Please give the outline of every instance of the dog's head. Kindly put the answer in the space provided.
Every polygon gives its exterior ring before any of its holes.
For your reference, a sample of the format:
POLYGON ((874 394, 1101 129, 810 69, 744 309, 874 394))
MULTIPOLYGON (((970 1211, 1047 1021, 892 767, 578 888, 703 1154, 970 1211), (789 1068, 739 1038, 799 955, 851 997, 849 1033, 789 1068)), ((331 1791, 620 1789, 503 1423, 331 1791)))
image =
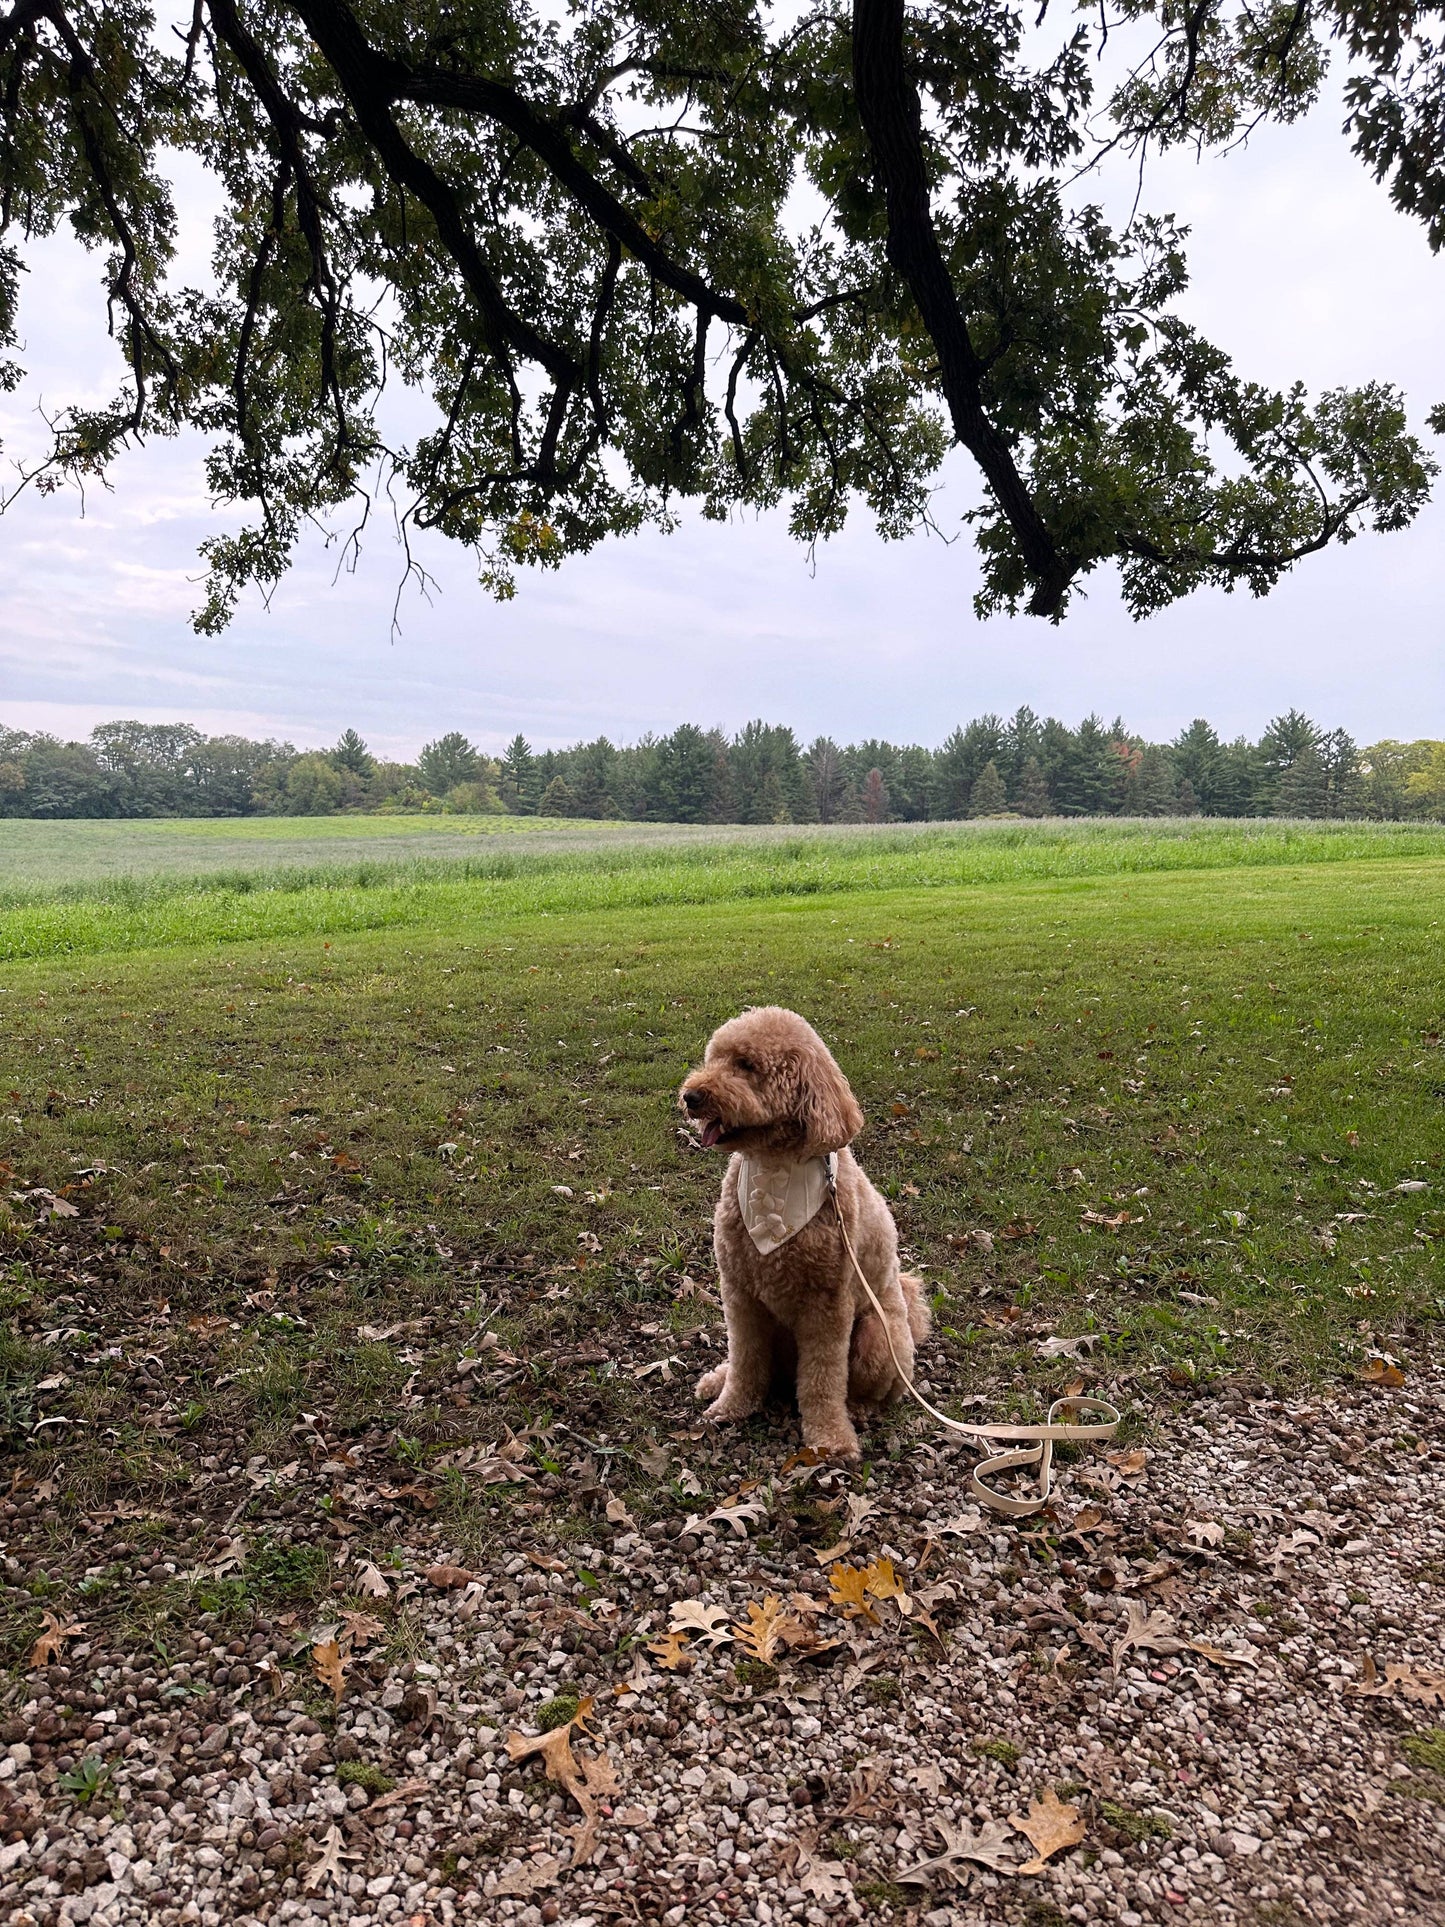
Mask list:
POLYGON ((702 1145, 747 1151, 769 1150, 793 1158, 813 1157, 842 1148, 862 1129, 864 1117, 838 1065, 814 1029, 795 1013, 774 1006, 750 1010, 718 1027, 708 1043, 702 1065, 683 1081, 678 1103, 701 1128, 702 1145))

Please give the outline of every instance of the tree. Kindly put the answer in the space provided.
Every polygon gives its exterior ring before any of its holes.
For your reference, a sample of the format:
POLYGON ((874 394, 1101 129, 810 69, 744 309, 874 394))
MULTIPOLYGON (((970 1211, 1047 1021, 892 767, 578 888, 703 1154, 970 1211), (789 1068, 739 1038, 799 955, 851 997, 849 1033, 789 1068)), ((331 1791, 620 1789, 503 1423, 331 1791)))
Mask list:
POLYGON ((423 746, 417 761, 418 777, 423 787, 433 796, 442 797, 459 785, 477 780, 481 772, 482 760, 478 751, 462 733, 453 731, 423 746))
POLYGON ((807 753, 808 774, 818 821, 826 824, 837 820, 845 782, 845 773, 842 751, 830 737, 819 736, 812 744, 807 753))
POLYGON ((564 778, 559 775, 552 778, 542 795, 540 813, 546 817, 570 818, 579 815, 576 796, 564 778))
POLYGON ((1177 780, 1170 759, 1161 748, 1152 746, 1143 750, 1139 757, 1137 786, 1133 805, 1140 815, 1158 816, 1176 813, 1187 815, 1200 813, 1195 791, 1186 776, 1177 780))
POLYGON ((1327 796, 1327 814, 1333 817, 1346 817, 1360 814, 1362 787, 1361 755, 1358 746, 1348 732, 1341 728, 1323 734, 1316 747, 1325 776, 1327 796))
POLYGON ((500 793, 507 808, 518 814, 528 815, 537 813, 541 794, 541 784, 537 762, 525 737, 519 732, 509 743, 500 760, 500 793))
POLYGON ((376 764, 365 742, 353 728, 347 727, 330 755, 335 767, 361 779, 367 779, 375 773, 376 764))
POLYGON ((1005 813, 1008 808, 1008 799, 1002 778, 994 761, 990 760, 984 767, 972 786, 969 813, 974 818, 995 816, 1005 813))
MULTIPOLYGON (((198 0, 179 40, 143 0, 15 0, 0 9, 0 226, 27 240, 67 222, 107 259, 104 292, 124 370, 112 402, 61 409, 40 481, 91 480, 136 438, 197 427, 209 440, 208 482, 243 524, 203 544, 210 575, 198 625, 215 631, 247 585, 274 586, 308 522, 402 492, 402 529, 433 528, 478 550, 484 583, 506 595, 519 565, 548 566, 695 500, 708 515, 783 500, 800 539, 830 535, 860 503, 889 537, 927 523, 939 463, 960 444, 983 475, 981 605, 1057 617, 1090 571, 1114 561, 1138 615, 1208 582, 1263 593, 1299 559, 1363 530, 1402 528, 1420 510, 1434 473, 1388 384, 1307 396, 1247 381, 1175 311, 1187 277, 1182 234, 1166 216, 1140 217, 1116 234, 1071 182, 1110 151, 1234 145, 1259 119, 1294 120, 1319 93, 1336 42, 1349 66, 1347 128, 1356 150, 1437 247, 1445 236, 1445 161, 1437 136, 1444 87, 1429 7, 1383 13, 1359 0, 1309 0, 1266 10, 1142 0, 1102 17, 1021 13, 995 1, 830 0, 800 15, 749 0, 726 5, 555 8, 530 0, 417 0, 403 9, 348 0, 198 0), (175 179, 200 162, 220 195, 211 288, 174 282, 175 179), (430 420, 405 444, 388 436, 381 388, 394 368, 430 400, 430 420), (1134 37, 1113 97, 1095 99, 1098 52, 1134 37)), ((0 255, 0 349, 18 342, 19 253, 0 255)))
POLYGON ((343 779, 327 755, 317 752, 298 756, 287 768, 276 801, 277 813, 298 816, 329 814, 339 807, 343 793, 343 779))
POLYGON ((1276 789, 1273 813, 1278 816, 1296 818, 1319 818, 1329 814, 1329 789, 1327 773, 1317 749, 1311 744, 1303 748, 1284 770, 1276 789))
POLYGON ((875 766, 868 771, 862 788, 861 801, 863 819, 872 824, 887 822, 889 815, 889 791, 880 770, 875 766))
POLYGON ((648 791, 648 815, 658 820, 687 823, 707 822, 715 770, 715 749, 704 730, 687 723, 657 744, 648 791))
POLYGON ((1031 755, 1024 760, 1016 793, 1016 807, 1020 815, 1027 818, 1040 818, 1051 813, 1053 806, 1045 774, 1037 756, 1031 755))
POLYGON ((1193 796, 1207 810, 1214 801, 1223 749, 1216 731, 1206 719, 1197 718, 1176 737, 1172 746, 1173 761, 1181 780, 1189 780, 1193 796))
POLYGON ((1182 816, 1192 817, 1201 814, 1201 806, 1192 784, 1188 776, 1182 776, 1179 780, 1177 794, 1177 813, 1182 816))

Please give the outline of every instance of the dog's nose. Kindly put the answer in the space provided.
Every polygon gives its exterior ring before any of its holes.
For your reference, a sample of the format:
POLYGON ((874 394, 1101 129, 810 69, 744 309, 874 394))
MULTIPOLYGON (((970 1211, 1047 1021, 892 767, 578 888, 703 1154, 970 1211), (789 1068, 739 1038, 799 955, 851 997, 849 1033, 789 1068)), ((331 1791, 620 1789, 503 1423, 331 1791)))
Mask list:
POLYGON ((683 1099, 685 1107, 690 1114, 695 1114, 704 1107, 705 1101, 704 1093, 696 1089, 685 1091, 683 1099))

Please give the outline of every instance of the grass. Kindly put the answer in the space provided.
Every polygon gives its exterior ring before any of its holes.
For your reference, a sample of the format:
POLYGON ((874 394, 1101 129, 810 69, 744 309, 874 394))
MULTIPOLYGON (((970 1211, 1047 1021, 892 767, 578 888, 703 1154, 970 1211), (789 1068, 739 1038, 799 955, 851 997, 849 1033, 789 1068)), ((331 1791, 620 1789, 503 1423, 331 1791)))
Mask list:
MULTIPOLYGON (((776 891, 758 849, 632 855, 436 886, 403 927, 342 930, 316 890, 320 931, 143 948, 116 900, 115 950, 11 962, 0 981, 0 1409, 17 1496, 48 1479, 27 1527, 49 1570, 62 1570, 71 1519, 123 1501, 128 1540, 147 1547, 208 1503, 250 1539, 247 1562, 206 1580, 208 1610, 297 1611, 357 1568, 327 1561, 336 1520, 286 1483, 285 1463, 347 1437, 386 1466, 387 1506, 436 1518, 463 1564, 513 1505, 545 1505, 560 1543, 588 1541, 587 1505, 566 1468, 585 1439, 642 1525, 685 1501, 643 1468, 644 1450, 692 1418, 691 1378, 717 1355, 708 1225, 720 1164, 681 1141, 671 1093, 715 1023, 748 1002, 781 1001, 807 1012, 835 1046, 870 1119, 859 1149, 937 1306, 928 1372, 936 1388, 1031 1413, 1076 1376, 1194 1388, 1235 1376, 1291 1385, 1359 1369, 1373 1351, 1410 1363, 1441 1314, 1445 976, 1441 846, 1350 829, 1309 833, 1267 826, 1201 835, 1036 831, 775 844, 776 891), (475 1488, 449 1453, 527 1429, 531 1485, 475 1488), (1086 1363, 1039 1355, 1048 1332, 1095 1337, 1086 1363), (261 1456, 253 1488, 205 1477, 261 1456)), ((738 1462, 777 1445, 774 1422, 759 1418, 737 1440, 738 1462)), ((871 1431, 872 1453, 900 1450, 907 1420, 898 1413, 871 1431)), ((210 898, 157 898, 169 917, 210 898)))
MULTIPOLYGON (((86 869, 85 845, 94 830, 143 827, 84 824, 38 826, 71 833, 80 854, 72 865, 57 859, 40 880, 18 865, 0 891, 0 961, 175 947, 185 949, 470 921, 479 924, 657 907, 674 911, 760 899, 992 886, 1029 880, 1424 856, 1445 854, 1445 827, 1150 819, 993 825, 893 826, 875 829, 704 831, 671 826, 571 825, 554 837, 473 833, 471 855, 417 856, 419 831, 392 851, 375 844, 367 861, 317 862, 324 843, 308 834, 285 845, 289 860, 265 867, 145 865, 124 873, 86 869)), ((0 824, 0 852, 7 834, 21 824, 0 824)))

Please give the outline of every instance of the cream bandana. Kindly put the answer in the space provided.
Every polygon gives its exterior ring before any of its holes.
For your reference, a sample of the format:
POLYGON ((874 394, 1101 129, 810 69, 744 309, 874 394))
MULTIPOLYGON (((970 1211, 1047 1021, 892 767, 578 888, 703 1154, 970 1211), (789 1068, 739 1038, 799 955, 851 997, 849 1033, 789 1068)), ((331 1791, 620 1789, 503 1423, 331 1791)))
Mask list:
POLYGON ((744 1223, 758 1251, 767 1255, 791 1239, 813 1219, 826 1201, 836 1166, 835 1153, 798 1162, 768 1161, 742 1155, 737 1180, 737 1199, 744 1223))

